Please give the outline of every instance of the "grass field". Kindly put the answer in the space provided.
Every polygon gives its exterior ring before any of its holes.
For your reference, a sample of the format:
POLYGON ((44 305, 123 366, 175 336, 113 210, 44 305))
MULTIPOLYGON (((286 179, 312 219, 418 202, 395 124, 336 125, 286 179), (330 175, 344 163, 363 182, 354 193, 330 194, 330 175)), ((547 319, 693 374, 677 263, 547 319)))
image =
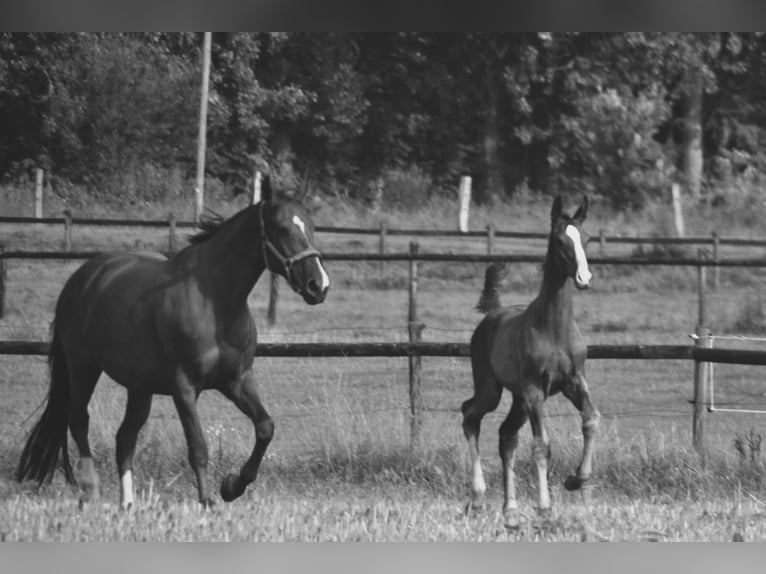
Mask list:
MULTIPOLYGON (((706 420, 709 455, 702 461, 691 448, 693 363, 685 361, 638 361, 590 360, 587 373, 593 397, 603 416, 592 482, 581 492, 568 493, 561 483, 576 465, 582 441, 577 411, 559 395, 548 402, 548 424, 554 454, 551 467, 553 514, 540 518, 534 510, 535 487, 528 426, 523 431, 517 466, 520 506, 529 519, 518 531, 506 531, 501 518, 501 478, 496 432, 510 406, 509 396, 483 422, 481 444, 489 488, 487 511, 469 516, 462 512, 468 497, 468 455, 461 428, 460 403, 471 395, 470 365, 465 358, 423 358, 423 376, 426 411, 422 445, 414 452, 409 451, 408 368, 406 359, 255 359, 263 400, 278 426, 257 482, 238 500, 206 511, 198 507, 181 428, 169 398, 156 397, 151 417, 140 437, 136 465, 137 506, 130 512, 119 511, 113 436, 124 412, 124 390, 104 377, 91 404, 91 436, 103 486, 103 501, 79 510, 76 491, 58 478, 38 492, 34 485, 14 483, 13 472, 25 435, 48 388, 45 358, 2 356, 0 362, 0 536, 4 540, 74 541, 79 540, 313 540, 428 541, 732 540, 735 535, 749 541, 766 539, 766 488, 759 439, 764 429, 764 415, 713 413, 706 420)), ((325 304, 309 308, 286 288, 281 291, 277 326, 266 327, 267 280, 255 287, 250 301, 262 342, 405 341, 407 318, 406 265, 327 262, 334 284, 325 304)), ((589 343, 689 344, 697 317, 696 278, 693 269, 594 268, 594 289, 575 295, 576 318, 589 343)), ((426 341, 467 341, 480 316, 473 310, 484 274, 482 265, 422 264, 420 272, 419 312, 426 341)), ((14 261, 9 263, 6 316, 0 323, 0 339, 45 339, 57 293, 77 263, 14 261)), ((252 447, 253 433, 250 423, 221 396, 210 392, 199 399, 210 450, 213 482, 241 465, 252 447)), ((719 291, 710 294, 710 323, 716 334, 735 333, 746 318, 757 314, 763 279, 759 271, 724 270, 719 291)), ((716 365, 716 404, 733 408, 766 409, 766 392, 759 367, 716 365)), ((104 229, 76 232, 75 248, 141 246, 163 248, 164 234, 104 229)), ((540 278, 538 265, 514 266, 503 293, 504 304, 524 303, 533 298, 540 278)), ((25 248, 61 246, 61 230, 8 228, 1 233, 6 244, 25 248)), ((326 250, 376 250, 374 240, 321 238, 326 250)), ((482 253, 485 244, 434 241, 421 249, 482 253)), ((765 348, 766 342, 722 341, 716 344, 765 348)))

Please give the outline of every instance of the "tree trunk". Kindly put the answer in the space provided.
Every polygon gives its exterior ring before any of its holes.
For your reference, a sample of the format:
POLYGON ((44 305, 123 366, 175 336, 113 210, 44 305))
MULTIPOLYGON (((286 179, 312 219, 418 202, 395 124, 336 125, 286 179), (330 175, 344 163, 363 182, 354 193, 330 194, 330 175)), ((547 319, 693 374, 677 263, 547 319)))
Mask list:
POLYGON ((499 88, 496 84, 497 78, 493 74, 492 68, 488 66, 486 74, 487 104, 483 137, 484 167, 486 171, 485 187, 486 187, 484 195, 487 199, 493 196, 504 195, 502 167, 502 161, 500 155, 500 146, 501 136, 498 122, 499 88))
POLYGON ((683 94, 680 108, 681 112, 680 123, 681 128, 678 142, 679 146, 679 157, 681 161, 681 170, 685 177, 687 187, 690 196, 695 200, 700 200, 703 169, 702 127, 701 115, 703 91, 702 78, 700 73, 696 73, 689 83, 687 91, 683 94))

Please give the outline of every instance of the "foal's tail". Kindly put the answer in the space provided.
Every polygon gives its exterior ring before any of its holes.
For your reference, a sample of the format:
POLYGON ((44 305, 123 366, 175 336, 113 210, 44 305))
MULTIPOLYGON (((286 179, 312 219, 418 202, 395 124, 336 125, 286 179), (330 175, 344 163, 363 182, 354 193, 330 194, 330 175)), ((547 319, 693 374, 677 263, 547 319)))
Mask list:
POLYGON ((52 336, 48 359, 51 381, 46 405, 43 414, 30 432, 20 458, 15 477, 20 482, 27 478, 35 479, 39 484, 51 481, 57 466, 60 451, 62 455, 62 464, 66 479, 70 483, 75 484, 75 478, 69 458, 67 442, 69 399, 69 378, 65 354, 54 324, 51 328, 52 336))
POLYGON ((507 270, 505 262, 499 262, 494 262, 487 267, 485 274, 485 280, 483 289, 475 309, 480 312, 487 313, 502 306, 499 297, 499 287, 501 282, 507 274, 507 270))

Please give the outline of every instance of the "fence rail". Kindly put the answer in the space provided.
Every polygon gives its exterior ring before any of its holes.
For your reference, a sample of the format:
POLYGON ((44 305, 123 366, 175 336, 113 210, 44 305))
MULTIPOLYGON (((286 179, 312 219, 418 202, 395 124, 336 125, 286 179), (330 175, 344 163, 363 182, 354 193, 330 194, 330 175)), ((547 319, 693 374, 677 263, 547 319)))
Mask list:
MULTIPOLYGON (((442 229, 402 229, 390 228, 382 221, 379 228, 346 227, 334 226, 315 226, 315 232, 322 233, 356 235, 427 237, 466 237, 485 238, 490 234, 496 238, 535 239, 547 239, 549 234, 540 232, 510 231, 496 229, 490 224, 486 230, 465 231, 442 229)), ((167 228, 171 219, 176 227, 194 228, 198 225, 192 221, 175 220, 175 216, 171 213, 168 219, 143 220, 115 218, 85 218, 73 217, 69 212, 62 217, 46 217, 36 218, 32 217, 0 216, 0 223, 23 224, 40 224, 72 226, 77 225, 107 227, 142 227, 167 228)), ((598 235, 590 238, 591 242, 615 244, 721 245, 766 247, 766 238, 723 237, 714 232, 709 236, 685 237, 634 237, 618 235, 607 235, 601 230, 598 235)))
MULTIPOLYGON (((256 357, 352 358, 377 357, 470 357, 469 344, 461 342, 443 343, 431 342, 369 343, 257 343, 255 353, 256 357)), ((621 360, 692 360, 700 362, 753 365, 766 365, 766 351, 712 348, 707 348, 691 345, 615 345, 604 344, 600 345, 588 345, 586 358, 600 360, 606 359, 621 360)), ((0 340, 0 355, 48 355, 49 342, 43 341, 0 340)))
MULTIPOLYGON (((544 254, 470 254, 413 252, 386 253, 360 252, 322 252, 323 260, 348 261, 390 261, 453 262, 473 263, 492 262, 525 263, 542 263, 544 254)), ((590 256, 588 260, 589 264, 651 266, 731 267, 766 267, 766 258, 731 258, 714 260, 706 257, 692 258, 681 258, 677 257, 657 258, 643 256, 637 257, 590 256)), ((104 252, 102 251, 48 251, 0 250, 0 259, 23 259, 34 260, 47 259, 76 260, 89 259, 104 252)), ((165 255, 169 256, 173 253, 165 251, 165 255)))
MULTIPOLYGON (((413 446, 419 443, 424 407, 422 400, 420 369, 420 358, 424 356, 437 357, 470 357, 469 343, 433 343, 416 340, 406 343, 261 343, 256 345, 255 356, 260 357, 336 357, 346 358, 367 357, 407 357, 410 361, 410 382, 411 442, 413 446)), ((694 360, 694 372, 693 429, 693 444, 698 451, 705 453, 703 420, 706 406, 709 410, 711 403, 704 385, 705 375, 703 371, 711 363, 722 363, 752 365, 766 365, 766 351, 731 349, 714 349, 707 345, 709 338, 705 330, 702 337, 698 337, 696 345, 591 345, 586 348, 588 359, 645 360, 694 360)), ((0 355, 47 355, 50 343, 43 341, 0 340, 0 355)))

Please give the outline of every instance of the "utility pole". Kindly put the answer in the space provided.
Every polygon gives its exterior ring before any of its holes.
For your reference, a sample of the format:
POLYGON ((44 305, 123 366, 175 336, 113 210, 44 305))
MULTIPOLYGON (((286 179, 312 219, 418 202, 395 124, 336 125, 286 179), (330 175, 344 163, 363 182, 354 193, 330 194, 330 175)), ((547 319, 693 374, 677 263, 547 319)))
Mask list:
POLYGON ((211 48, 211 32, 205 32, 203 43, 203 61, 200 106, 199 130, 198 143, 197 164, 196 183, 195 190, 194 221, 198 222, 203 210, 206 138, 207 109, 209 86, 210 60, 211 48))

